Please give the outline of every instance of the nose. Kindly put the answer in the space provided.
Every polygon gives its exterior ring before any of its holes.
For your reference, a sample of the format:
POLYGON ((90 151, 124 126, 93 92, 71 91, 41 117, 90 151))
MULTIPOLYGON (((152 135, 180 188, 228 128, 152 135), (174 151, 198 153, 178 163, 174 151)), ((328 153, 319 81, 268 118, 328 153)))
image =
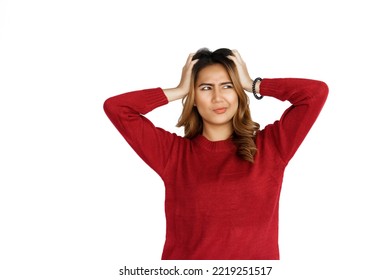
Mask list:
POLYGON ((221 90, 217 87, 216 87, 213 92, 212 101, 215 102, 220 102, 222 99, 222 94, 221 90))

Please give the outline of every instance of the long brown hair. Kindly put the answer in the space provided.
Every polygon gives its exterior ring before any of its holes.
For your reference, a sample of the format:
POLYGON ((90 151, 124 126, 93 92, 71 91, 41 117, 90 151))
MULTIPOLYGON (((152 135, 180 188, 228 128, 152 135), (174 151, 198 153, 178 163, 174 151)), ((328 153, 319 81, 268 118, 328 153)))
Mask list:
POLYGON ((196 106, 194 106, 195 92, 195 87, 199 72, 206 67, 215 64, 220 64, 225 67, 232 82, 234 89, 238 96, 238 109, 232 120, 233 130, 232 139, 237 147, 237 156, 252 163, 257 150, 255 143, 256 132, 259 130, 260 125, 252 120, 249 107, 249 99, 240 82, 235 63, 226 56, 233 55, 231 49, 222 48, 212 52, 206 48, 202 48, 197 51, 192 60, 198 59, 197 63, 193 66, 190 90, 187 96, 183 98, 183 110, 176 127, 184 126, 185 137, 191 139, 203 133, 203 120, 196 106))

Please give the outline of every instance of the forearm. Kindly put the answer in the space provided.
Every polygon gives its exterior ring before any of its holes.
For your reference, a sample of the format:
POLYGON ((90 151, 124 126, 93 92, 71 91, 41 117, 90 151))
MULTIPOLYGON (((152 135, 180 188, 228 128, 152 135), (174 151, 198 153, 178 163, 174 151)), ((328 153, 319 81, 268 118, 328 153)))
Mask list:
POLYGON ((104 109, 109 118, 113 120, 114 119, 137 117, 141 114, 144 115, 151 111, 157 107, 162 106, 168 103, 168 102, 161 88, 153 88, 151 89, 147 89, 134 91, 114 96, 107 99, 104 103, 104 109))
POLYGON ((176 100, 181 99, 188 94, 181 89, 182 88, 177 87, 175 88, 162 89, 169 102, 175 101, 176 100))
POLYGON ((170 156, 171 146, 174 141, 175 135, 160 128, 158 130, 144 115, 156 108, 164 105, 168 103, 166 96, 161 88, 154 88, 150 89, 140 90, 122 94, 108 98, 104 103, 104 110, 113 124, 138 155, 152 168, 161 175, 170 156))
POLYGON ((326 84, 322 81, 306 79, 298 78, 278 78, 274 79, 264 79, 259 87, 261 95, 270 96, 278 99, 282 101, 288 100, 290 102, 294 105, 301 105, 309 102, 309 99, 311 104, 314 100, 311 99, 317 99, 319 103, 325 102, 328 92, 328 88, 326 84))
POLYGON ((262 95, 274 97, 282 101, 288 100, 292 105, 285 110, 279 121, 275 122, 273 125, 269 126, 270 136, 273 137, 283 160, 287 163, 292 157, 304 139, 316 120, 326 100, 328 93, 328 87, 324 82, 312 80, 304 79, 286 78, 288 79, 264 79, 261 84, 260 91, 262 95))

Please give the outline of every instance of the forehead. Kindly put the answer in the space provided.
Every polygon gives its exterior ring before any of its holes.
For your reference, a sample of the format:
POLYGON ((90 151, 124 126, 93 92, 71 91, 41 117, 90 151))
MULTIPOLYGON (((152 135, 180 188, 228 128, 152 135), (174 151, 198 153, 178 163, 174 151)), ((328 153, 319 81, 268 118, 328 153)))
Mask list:
POLYGON ((210 82, 210 83, 215 82, 224 82, 231 81, 231 80, 227 71, 223 65, 219 64, 215 64, 207 66, 198 72, 197 83, 210 82))

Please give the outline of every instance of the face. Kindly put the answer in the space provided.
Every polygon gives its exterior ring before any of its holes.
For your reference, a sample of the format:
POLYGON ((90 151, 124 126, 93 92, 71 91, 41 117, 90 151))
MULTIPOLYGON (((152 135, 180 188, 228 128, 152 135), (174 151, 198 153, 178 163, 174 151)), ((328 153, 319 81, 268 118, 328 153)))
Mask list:
POLYGON ((227 71, 221 64, 215 64, 203 68, 198 74, 198 78, 195 87, 195 104, 203 120, 204 127, 209 126, 209 127, 216 126, 225 126, 232 130, 232 119, 238 108, 238 97, 227 71))

